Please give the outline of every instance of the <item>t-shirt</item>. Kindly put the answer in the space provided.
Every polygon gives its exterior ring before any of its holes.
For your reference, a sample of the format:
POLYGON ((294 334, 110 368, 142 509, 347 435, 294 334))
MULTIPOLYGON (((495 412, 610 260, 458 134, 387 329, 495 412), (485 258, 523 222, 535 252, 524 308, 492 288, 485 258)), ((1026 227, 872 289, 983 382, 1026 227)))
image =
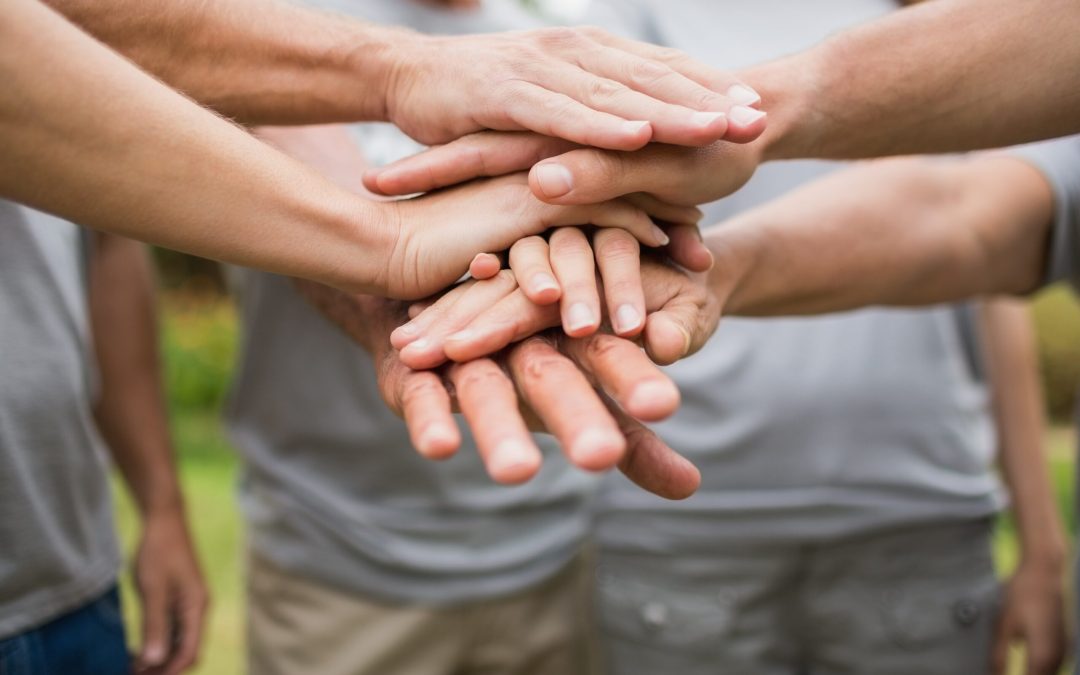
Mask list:
MULTIPOLYGON (((653 426, 661 437, 700 466, 703 484, 697 494, 682 502, 668 502, 638 489, 619 475, 609 476, 599 506, 598 540, 605 546, 628 550, 691 550, 753 542, 819 542, 888 527, 990 516, 1000 508, 1003 496, 993 470, 996 443, 969 307, 942 306, 916 310, 873 309, 821 317, 756 320, 725 318, 715 336, 699 353, 667 369, 682 391, 683 405, 671 419, 653 426)), ((891 0, 832 0, 796 4, 780 0, 746 3, 683 0, 597 1, 595 22, 680 49, 709 64, 734 69, 807 48, 833 32, 897 8, 891 0)), ((800 161, 764 165, 744 189, 705 208, 709 224, 765 202, 837 168, 838 162, 800 161)))
MULTIPOLYGON (((493 483, 484 470, 471 437, 463 427, 464 442, 456 457, 442 463, 425 460, 412 448, 403 422, 391 413, 379 395, 374 367, 368 354, 299 295, 288 278, 244 270, 238 292, 243 326, 242 358, 227 415, 231 436, 245 459, 241 495, 253 549, 288 571, 357 593, 394 602, 455 603, 520 591, 553 575, 576 555, 589 529, 587 498, 595 489, 596 478, 568 466, 551 437, 537 436, 546 458, 538 477, 526 484, 509 488, 493 483)), ((436 32, 471 32, 528 26, 535 23, 511 2, 489 2, 481 12, 449 12, 398 0, 324 3, 350 12, 389 23, 405 22, 436 32)), ((367 158, 384 162, 412 152, 414 144, 386 125, 364 126, 359 132, 367 158)))
POLYGON ((85 249, 83 235, 74 225, 7 201, 0 201, 0 640, 47 622, 95 597, 115 582, 120 562, 111 513, 111 497, 103 445, 91 415, 97 382, 88 330, 85 279, 85 249))
POLYGON ((1056 140, 1031 144, 1012 149, 1010 154, 1029 162, 1042 172, 1052 188, 1055 204, 1045 278, 1047 282, 1068 281, 1075 288, 1080 288, 1080 135, 1056 140))

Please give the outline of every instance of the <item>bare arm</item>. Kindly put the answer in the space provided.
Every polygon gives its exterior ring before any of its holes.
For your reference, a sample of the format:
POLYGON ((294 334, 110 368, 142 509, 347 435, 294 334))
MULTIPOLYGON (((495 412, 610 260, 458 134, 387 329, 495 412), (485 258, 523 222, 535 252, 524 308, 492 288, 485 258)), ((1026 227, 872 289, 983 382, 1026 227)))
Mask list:
POLYGON ((35 0, 7 0, 0 11, 0 77, 5 91, 0 100, 0 194, 90 227, 136 238, 207 257, 315 279, 341 286, 365 287, 378 276, 379 257, 391 250, 396 234, 377 205, 347 193, 153 79, 35 0))
POLYGON ((136 585, 142 601, 142 647, 138 658, 144 666, 163 666, 162 673, 177 673, 191 665, 197 657, 206 605, 206 591, 187 526, 171 445, 160 374, 153 275, 146 252, 139 242, 102 234, 96 238, 90 274, 90 309, 94 340, 101 379, 101 396, 95 408, 97 423, 141 515, 142 532, 135 564, 136 585))
POLYGON ((742 73, 745 79, 761 92, 770 117, 765 158, 859 158, 997 147, 1076 133, 1080 126, 1080 4, 1072 0, 938 0, 903 10, 871 23, 843 32, 807 52, 742 73))
POLYGON ((982 303, 979 309, 981 341, 990 378, 993 406, 999 441, 999 462, 1008 487, 1020 541, 1020 561, 1007 586, 1004 605, 999 620, 994 652, 995 673, 1005 673, 1010 646, 1017 642, 1024 643, 1027 664, 1026 673, 1033 675, 1053 675, 1059 671, 1065 652, 1064 586, 1067 552, 1063 527, 1049 478, 1045 453, 1043 401, 1038 382, 1034 331, 1026 304, 1015 299, 995 298, 982 303))
POLYGON ((764 122, 728 114, 734 106, 758 99, 744 88, 728 93, 737 82, 731 75, 693 62, 665 65, 644 45, 618 40, 598 30, 551 29, 504 34, 451 37, 429 36, 293 6, 279 0, 47 0, 77 24, 162 79, 222 113, 248 124, 303 124, 366 120, 391 121, 422 143, 441 143, 481 129, 526 129, 604 148, 634 149, 651 140, 697 146, 722 138, 743 142, 759 136, 764 122))
POLYGON ((966 298, 977 295, 1026 293, 1034 289, 1043 277, 1049 228, 1053 212, 1053 194, 1043 175, 1025 162, 1006 157, 982 156, 965 159, 933 160, 904 158, 863 164, 825 178, 707 231, 706 241, 717 261, 710 275, 710 285, 725 301, 725 313, 756 315, 824 313, 875 304, 919 305, 966 298))

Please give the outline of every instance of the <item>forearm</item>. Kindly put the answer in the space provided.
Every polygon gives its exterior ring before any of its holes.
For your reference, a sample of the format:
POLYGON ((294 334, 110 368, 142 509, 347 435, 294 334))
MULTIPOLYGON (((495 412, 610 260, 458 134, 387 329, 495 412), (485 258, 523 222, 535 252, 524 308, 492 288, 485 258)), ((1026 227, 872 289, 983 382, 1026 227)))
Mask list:
POLYGON ((1053 198, 1042 174, 1021 161, 988 156, 963 160, 936 161, 906 158, 868 163, 825 178, 708 231, 705 238, 716 259, 710 283, 723 292, 728 313, 751 315, 803 314, 839 311, 877 304, 922 305, 993 293, 1024 293, 1034 289, 1042 278, 1053 198))
POLYGON ((146 75, 34 0, 10 0, 0 12, 0 79, 6 87, 0 105, 0 194, 91 227, 212 258, 355 289, 374 290, 369 284, 378 274, 379 258, 389 251, 396 232, 382 221, 380 207, 342 190, 146 75))
POLYGON ((767 158, 859 158, 901 154, 958 151, 1001 146, 1076 133, 1080 128, 1080 39, 1080 4, 1072 0, 938 0, 900 11, 875 22, 841 33, 807 52, 750 70, 742 77, 760 93, 771 118, 766 136, 767 158))
POLYGON ((216 0, 210 1, 138 0, 46 0, 76 24, 166 82, 225 115, 247 124, 288 124, 387 119, 385 93, 393 71, 393 48, 411 35, 407 30, 383 27, 274 0, 216 0))
POLYGON ((101 379, 101 395, 95 408, 96 421, 142 515, 181 511, 181 494, 175 471, 161 380, 153 274, 144 247, 135 241, 107 235, 96 237, 90 274, 90 309, 95 348, 101 379))
POLYGON ((1058 566, 1065 563, 1066 547, 1061 519, 1056 506, 1048 473, 1045 452, 1043 400, 1039 386, 1035 336, 1027 306, 1020 301, 997 298, 984 302, 980 307, 980 334, 990 379, 993 408, 999 441, 999 463, 1011 497, 1011 504, 1020 538, 1022 558, 1030 562, 1058 566))

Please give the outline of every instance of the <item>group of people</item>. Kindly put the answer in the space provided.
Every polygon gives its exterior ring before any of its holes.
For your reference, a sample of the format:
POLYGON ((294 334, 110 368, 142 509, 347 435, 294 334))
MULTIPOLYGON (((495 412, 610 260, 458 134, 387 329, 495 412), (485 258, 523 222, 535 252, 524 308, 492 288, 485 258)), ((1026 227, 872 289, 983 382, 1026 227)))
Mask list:
POLYGON ((1080 280, 1080 137, 1080 6, 1073 0, 933 0, 908 9, 895 0, 730 3, 687 0, 592 0, 587 29, 547 28, 513 0, 309 0, 308 7, 257 0, 8 0, 0 23, 0 219, 0 674, 182 673, 199 654, 208 596, 185 519, 160 386, 152 269, 138 239, 222 260, 239 308, 243 344, 225 421, 243 463, 248 671, 261 674, 656 673, 821 674, 1004 673, 1012 645, 1023 644, 1025 674, 1056 674, 1066 657, 1065 539, 1046 472, 1032 329, 1018 296, 1057 279, 1080 280), (110 507, 109 455, 135 498, 142 524, 134 568, 142 615, 135 657, 128 657, 116 583, 120 562, 110 507), (1009 505, 1018 522, 1019 566, 1003 586, 993 572, 993 519, 1009 505), (997 147, 1057 137, 1061 139, 978 154, 886 159, 846 166, 834 160, 997 147))

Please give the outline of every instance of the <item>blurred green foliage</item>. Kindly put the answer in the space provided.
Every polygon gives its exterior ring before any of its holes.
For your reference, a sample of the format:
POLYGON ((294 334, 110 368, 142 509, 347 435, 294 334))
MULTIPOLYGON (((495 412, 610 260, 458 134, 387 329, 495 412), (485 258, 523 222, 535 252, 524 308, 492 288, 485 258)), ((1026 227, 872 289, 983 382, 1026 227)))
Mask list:
POLYGON ((1054 420, 1060 422, 1069 422, 1073 419, 1076 408, 1077 387, 1080 382, 1080 307, 1073 293, 1063 285, 1057 285, 1039 294, 1031 305, 1038 336, 1039 361, 1048 415, 1054 420))
POLYGON ((195 293, 172 291, 163 296, 162 331, 167 395, 171 411, 218 411, 226 396, 229 380, 237 349, 237 322, 233 306, 219 294, 195 293))

